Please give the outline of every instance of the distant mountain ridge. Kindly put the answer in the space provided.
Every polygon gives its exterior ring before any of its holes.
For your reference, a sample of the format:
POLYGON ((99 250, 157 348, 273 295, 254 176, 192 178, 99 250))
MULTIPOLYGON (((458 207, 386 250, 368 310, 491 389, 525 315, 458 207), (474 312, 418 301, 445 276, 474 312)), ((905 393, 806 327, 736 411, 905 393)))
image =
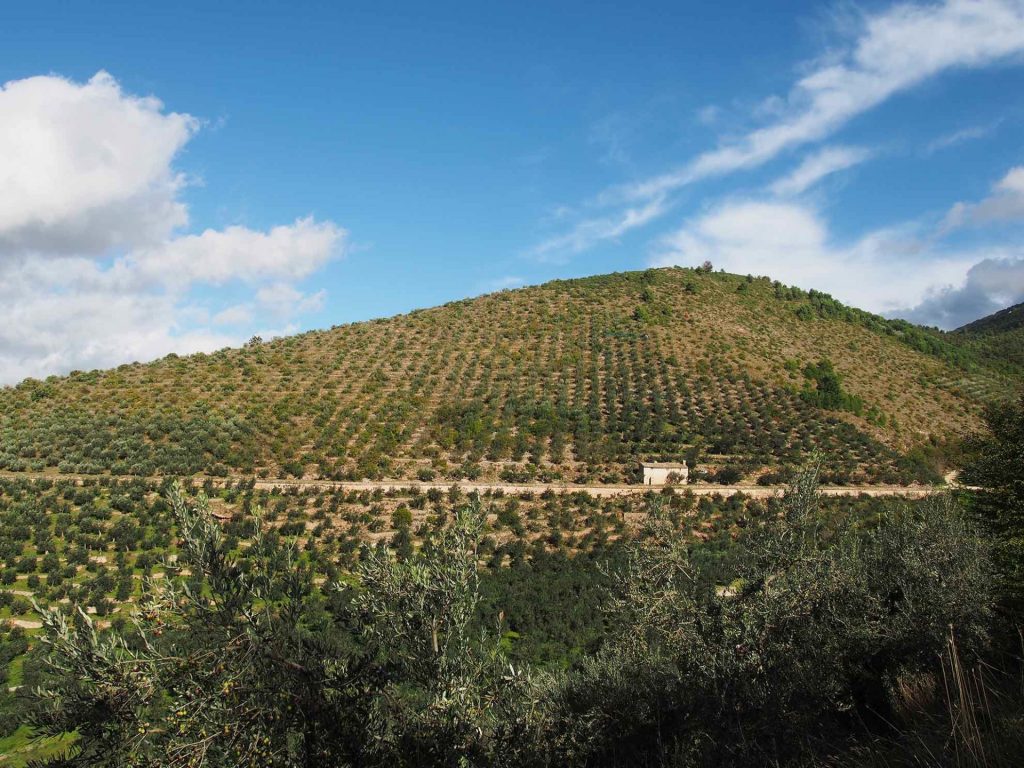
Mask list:
POLYGON ((944 334, 850 308, 821 293, 790 288, 767 279, 676 267, 567 280, 460 301, 387 319, 357 323, 217 352, 36 380, 0 390, 0 469, 149 475, 202 473, 325 478, 489 479, 590 482, 634 480, 639 460, 687 460, 702 474, 721 480, 779 479, 817 448, 826 452, 826 480, 837 482, 898 482, 935 477, 927 465, 943 438, 974 428, 984 401, 1005 391, 1008 379, 957 334, 944 334))

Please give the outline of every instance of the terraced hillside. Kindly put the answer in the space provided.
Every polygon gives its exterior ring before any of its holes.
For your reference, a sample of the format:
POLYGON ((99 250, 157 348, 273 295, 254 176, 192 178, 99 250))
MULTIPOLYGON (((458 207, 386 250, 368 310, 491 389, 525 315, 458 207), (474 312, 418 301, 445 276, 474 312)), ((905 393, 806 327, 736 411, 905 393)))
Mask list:
POLYGON ((353 324, 223 351, 28 382, 0 391, 0 470, 122 475, 254 474, 273 477, 471 479, 612 482, 635 480, 636 461, 686 459, 714 480, 772 480, 816 449, 827 452, 826 482, 898 482, 935 476, 930 461, 936 442, 974 426, 983 398, 1005 386, 999 374, 974 364, 970 353, 936 333, 844 307, 822 293, 807 293, 764 279, 674 268, 563 281, 461 301, 384 320, 353 324))

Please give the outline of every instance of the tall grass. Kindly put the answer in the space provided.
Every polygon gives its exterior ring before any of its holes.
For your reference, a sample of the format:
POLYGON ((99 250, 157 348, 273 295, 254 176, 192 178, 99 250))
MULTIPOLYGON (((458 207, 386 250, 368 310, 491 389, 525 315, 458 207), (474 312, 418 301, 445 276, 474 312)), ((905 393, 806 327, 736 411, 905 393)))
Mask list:
POLYGON ((889 722, 891 733, 884 735, 861 736, 854 746, 826 761, 824 765, 846 768, 908 768, 914 766, 953 768, 1015 768, 1024 764, 1024 637, 1018 629, 1021 651, 1003 658, 1000 667, 983 660, 969 666, 965 663, 954 630, 951 626, 940 661, 940 677, 933 673, 903 674, 893 684, 893 709, 900 722, 889 722))

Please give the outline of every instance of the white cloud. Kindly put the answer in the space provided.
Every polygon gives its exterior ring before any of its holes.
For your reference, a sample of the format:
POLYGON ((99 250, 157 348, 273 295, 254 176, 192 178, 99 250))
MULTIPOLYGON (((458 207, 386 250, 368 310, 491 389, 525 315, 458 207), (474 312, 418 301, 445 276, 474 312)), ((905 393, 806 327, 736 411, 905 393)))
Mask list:
POLYGON ((204 328, 185 328, 181 324, 177 298, 166 293, 124 291, 112 273, 103 273, 92 260, 64 257, 43 261, 36 259, 19 262, 0 262, 0 380, 11 384, 27 376, 42 377, 56 372, 114 366, 120 363, 157 358, 170 352, 209 351, 240 342, 240 338, 210 331, 204 328))
POLYGON ((865 17, 856 39, 848 49, 830 52, 824 63, 799 80, 778 110, 781 118, 746 135, 742 140, 705 153, 680 170, 628 187, 625 191, 627 199, 640 199, 667 192, 705 177, 722 174, 762 164, 784 150, 824 138, 855 116, 876 106, 896 94, 950 69, 987 66, 1006 57, 1024 52, 1024 4, 1018 0, 949 0, 940 4, 900 4, 878 15, 865 17))
POLYGON ((1013 167, 996 186, 998 191, 1015 195, 1024 195, 1024 166, 1013 167))
POLYGON ((126 94, 112 77, 102 71, 84 84, 49 75, 10 82, 0 88, 0 382, 12 383, 22 378, 156 358, 170 352, 208 351, 245 340, 258 313, 285 321, 323 306, 324 292, 307 295, 294 285, 343 253, 347 232, 333 223, 305 218, 265 231, 239 226, 193 234, 181 233, 189 214, 181 196, 186 186, 184 175, 173 166, 175 158, 201 125, 193 116, 165 111, 159 99, 126 94), (252 301, 218 308, 216 293, 197 303, 193 289, 229 283, 249 287, 252 301), (231 327, 227 335, 215 328, 231 327))
MULTIPOLYGON (((901 3, 877 14, 861 16, 848 34, 849 44, 826 53, 819 62, 812 63, 784 98, 770 97, 759 113, 773 116, 767 124, 713 150, 701 154, 679 169, 638 182, 606 190, 598 199, 600 204, 636 207, 646 201, 657 200, 699 180, 759 166, 785 151, 824 139, 856 117, 896 95, 951 69, 986 67, 1024 52, 1024 3, 1019 0, 947 0, 941 3, 901 3)), ((540 247, 547 252, 559 246, 578 251, 647 223, 653 216, 627 220, 622 215, 598 220, 620 221, 620 226, 610 227, 583 221, 568 235, 550 239, 540 247)))
POLYGON ((798 195, 829 175, 848 169, 865 161, 872 155, 866 148, 839 146, 825 148, 807 157, 789 174, 773 183, 770 188, 773 194, 784 197, 798 195))
POLYGON ((306 294, 287 283, 275 283, 259 289, 256 295, 256 301, 262 311, 268 312, 278 318, 289 318, 295 315, 318 311, 323 307, 326 292, 322 290, 312 294, 306 294))
POLYGON ((164 283, 184 286, 197 281, 218 285, 235 279, 252 282, 268 279, 300 279, 308 276, 326 263, 343 243, 347 232, 330 222, 317 223, 311 217, 297 220, 293 225, 277 226, 265 233, 233 225, 223 230, 207 230, 197 235, 188 235, 172 239, 156 247, 135 252, 130 259, 140 276, 164 283))
POLYGON ((999 120, 992 124, 967 127, 938 137, 931 141, 924 149, 924 154, 928 155, 968 142, 984 138, 992 134, 999 125, 999 120))
POLYGON ((188 221, 186 208, 177 198, 185 180, 169 164, 198 128, 199 122, 189 114, 165 113, 159 100, 125 95, 111 76, 101 71, 84 85, 53 76, 35 77, 6 83, 0 91, 0 255, 12 252, 100 253, 111 247, 140 245, 161 240, 188 221))
POLYGON ((991 195, 976 203, 959 202, 953 205, 944 218, 939 230, 944 233, 966 226, 974 226, 1002 221, 1011 221, 1024 219, 1024 166, 1018 166, 1010 170, 1000 181, 995 184, 991 195))
POLYGON ((901 308, 916 306, 927 299, 937 287, 959 283, 979 257, 972 253, 933 253, 922 248, 913 231, 879 230, 849 245, 834 244, 827 225, 811 207, 787 202, 741 201, 725 203, 692 220, 660 242, 654 266, 682 265, 692 266, 708 260, 727 271, 770 276, 785 283, 826 291, 843 301, 871 311, 890 314, 901 308))

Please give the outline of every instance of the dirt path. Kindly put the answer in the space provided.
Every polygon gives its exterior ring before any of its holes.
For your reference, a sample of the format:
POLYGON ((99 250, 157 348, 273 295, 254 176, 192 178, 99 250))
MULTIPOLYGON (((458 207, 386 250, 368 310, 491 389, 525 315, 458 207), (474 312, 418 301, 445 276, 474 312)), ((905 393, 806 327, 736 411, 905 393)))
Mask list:
POLYGON ((15 626, 25 629, 38 629, 42 627, 42 622, 37 620, 15 618, 1 619, 0 623, 9 623, 15 626))
MULTIPOLYGON (((661 491, 665 486, 621 485, 589 485, 525 483, 475 482, 424 482, 407 480, 354 481, 309 480, 270 480, 256 479, 255 488, 263 490, 297 488, 302 490, 363 491, 396 491, 416 489, 422 492, 434 489, 446 492, 454 485, 465 493, 477 492, 481 494, 499 492, 509 495, 524 493, 539 494, 549 490, 558 494, 582 492, 597 497, 611 497, 661 491)), ((942 486, 859 485, 855 486, 826 486, 819 488, 822 494, 828 496, 855 496, 921 498, 949 489, 942 486)), ((753 498, 770 498, 779 496, 785 492, 786 486, 694 484, 674 487, 678 493, 687 491, 699 496, 744 494, 753 498)), ((0 472, 0 477, 15 478, 62 480, 80 483, 88 479, 109 478, 121 480, 135 480, 142 479, 152 482, 163 481, 162 477, 141 478, 130 476, 86 475, 47 473, 24 473, 0 472)), ((208 478, 215 487, 250 479, 241 477, 213 478, 194 476, 193 480, 204 483, 208 478)))

